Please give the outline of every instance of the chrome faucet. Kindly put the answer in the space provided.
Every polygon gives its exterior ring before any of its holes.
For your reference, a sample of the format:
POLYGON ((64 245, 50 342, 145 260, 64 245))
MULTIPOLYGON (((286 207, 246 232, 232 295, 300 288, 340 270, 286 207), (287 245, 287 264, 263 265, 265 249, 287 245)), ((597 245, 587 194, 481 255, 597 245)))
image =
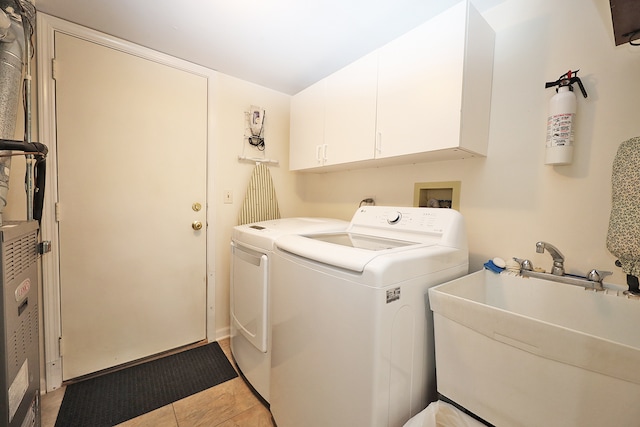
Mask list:
POLYGON ((612 274, 611 272, 594 269, 590 271, 586 277, 572 274, 565 274, 564 265, 564 257, 560 251, 554 246, 546 242, 541 241, 536 243, 536 253, 544 253, 545 248, 553 258, 553 265, 551 273, 547 273, 534 270, 530 260, 525 259, 513 258, 521 265, 520 274, 524 277, 530 277, 543 279, 562 283, 572 285, 580 286, 597 291, 604 291, 603 278, 608 275, 612 274))
POLYGON ((536 243, 536 253, 544 253, 545 249, 549 252, 553 259, 553 265, 552 269, 551 274, 559 276, 563 276, 565 271, 564 270, 564 257, 560 251, 554 246, 546 242, 541 241, 536 243))

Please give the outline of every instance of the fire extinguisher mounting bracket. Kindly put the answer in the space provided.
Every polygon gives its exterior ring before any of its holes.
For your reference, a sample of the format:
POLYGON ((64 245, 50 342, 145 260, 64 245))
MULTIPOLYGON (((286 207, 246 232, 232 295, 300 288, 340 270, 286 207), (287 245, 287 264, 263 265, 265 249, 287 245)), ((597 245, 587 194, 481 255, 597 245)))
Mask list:
MULTIPOLYGON (((545 88, 550 88, 555 86, 559 87, 568 86, 570 91, 573 91, 573 84, 577 83, 579 87, 584 98, 588 97, 587 93, 580 79, 577 75, 579 70, 573 71, 569 70, 569 71, 561 76, 558 80, 551 82, 546 82, 545 88)), ((556 87, 556 92, 558 90, 556 87)))

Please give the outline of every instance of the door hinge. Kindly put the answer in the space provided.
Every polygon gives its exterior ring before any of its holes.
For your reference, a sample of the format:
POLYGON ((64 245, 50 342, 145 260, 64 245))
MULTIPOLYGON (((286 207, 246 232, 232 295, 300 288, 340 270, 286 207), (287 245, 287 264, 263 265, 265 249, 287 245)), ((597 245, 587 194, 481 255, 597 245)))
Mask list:
POLYGON ((60 210, 60 203, 58 202, 55 203, 54 212, 55 220, 56 222, 60 222, 60 215, 61 217, 60 210))
POLYGON ((57 80, 59 70, 58 67, 58 60, 57 62, 56 58, 52 58, 51 62, 51 66, 52 76, 51 76, 53 80, 57 80))

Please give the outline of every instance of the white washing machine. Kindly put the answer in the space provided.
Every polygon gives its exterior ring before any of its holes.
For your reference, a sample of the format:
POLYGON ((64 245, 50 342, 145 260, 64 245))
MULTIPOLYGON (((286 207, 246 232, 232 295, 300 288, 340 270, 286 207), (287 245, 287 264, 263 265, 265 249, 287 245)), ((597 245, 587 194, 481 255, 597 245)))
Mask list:
POLYGON ((270 263, 274 240, 278 237, 290 233, 311 233, 330 230, 345 230, 349 223, 341 220, 320 218, 285 218, 236 226, 232 233, 231 251, 230 316, 231 336, 230 341, 232 354, 235 362, 245 378, 265 401, 269 402, 269 385, 271 356, 270 349, 270 341, 271 335, 269 301, 270 263))
POLYGON ((366 206, 358 208, 346 232, 280 236, 276 241, 273 259, 271 296, 273 318, 270 407, 278 427, 357 427, 400 426, 436 399, 435 366, 432 315, 425 303, 430 287, 468 273, 468 247, 462 216, 456 210, 444 209, 366 206))

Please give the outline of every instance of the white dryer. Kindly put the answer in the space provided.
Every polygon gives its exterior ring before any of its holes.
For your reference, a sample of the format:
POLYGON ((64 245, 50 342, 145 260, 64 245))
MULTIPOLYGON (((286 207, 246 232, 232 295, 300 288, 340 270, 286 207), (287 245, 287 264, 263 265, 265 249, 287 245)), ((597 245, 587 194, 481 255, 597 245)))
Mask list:
POLYGON ((270 349, 270 339, 271 335, 269 302, 270 262, 274 241, 277 237, 291 233, 311 233, 330 230, 345 230, 349 223, 341 220, 320 218, 285 218, 235 226, 232 233, 231 252, 230 281, 230 342, 233 359, 244 377, 265 401, 269 402, 269 384, 271 356, 270 349))
POLYGON ((432 314, 425 303, 431 287, 468 273, 468 247, 462 216, 456 210, 444 209, 366 206, 357 210, 347 230, 340 233, 311 233, 278 237, 273 256, 272 293, 273 327, 270 408, 278 427, 354 427, 401 426, 436 398, 432 314))

